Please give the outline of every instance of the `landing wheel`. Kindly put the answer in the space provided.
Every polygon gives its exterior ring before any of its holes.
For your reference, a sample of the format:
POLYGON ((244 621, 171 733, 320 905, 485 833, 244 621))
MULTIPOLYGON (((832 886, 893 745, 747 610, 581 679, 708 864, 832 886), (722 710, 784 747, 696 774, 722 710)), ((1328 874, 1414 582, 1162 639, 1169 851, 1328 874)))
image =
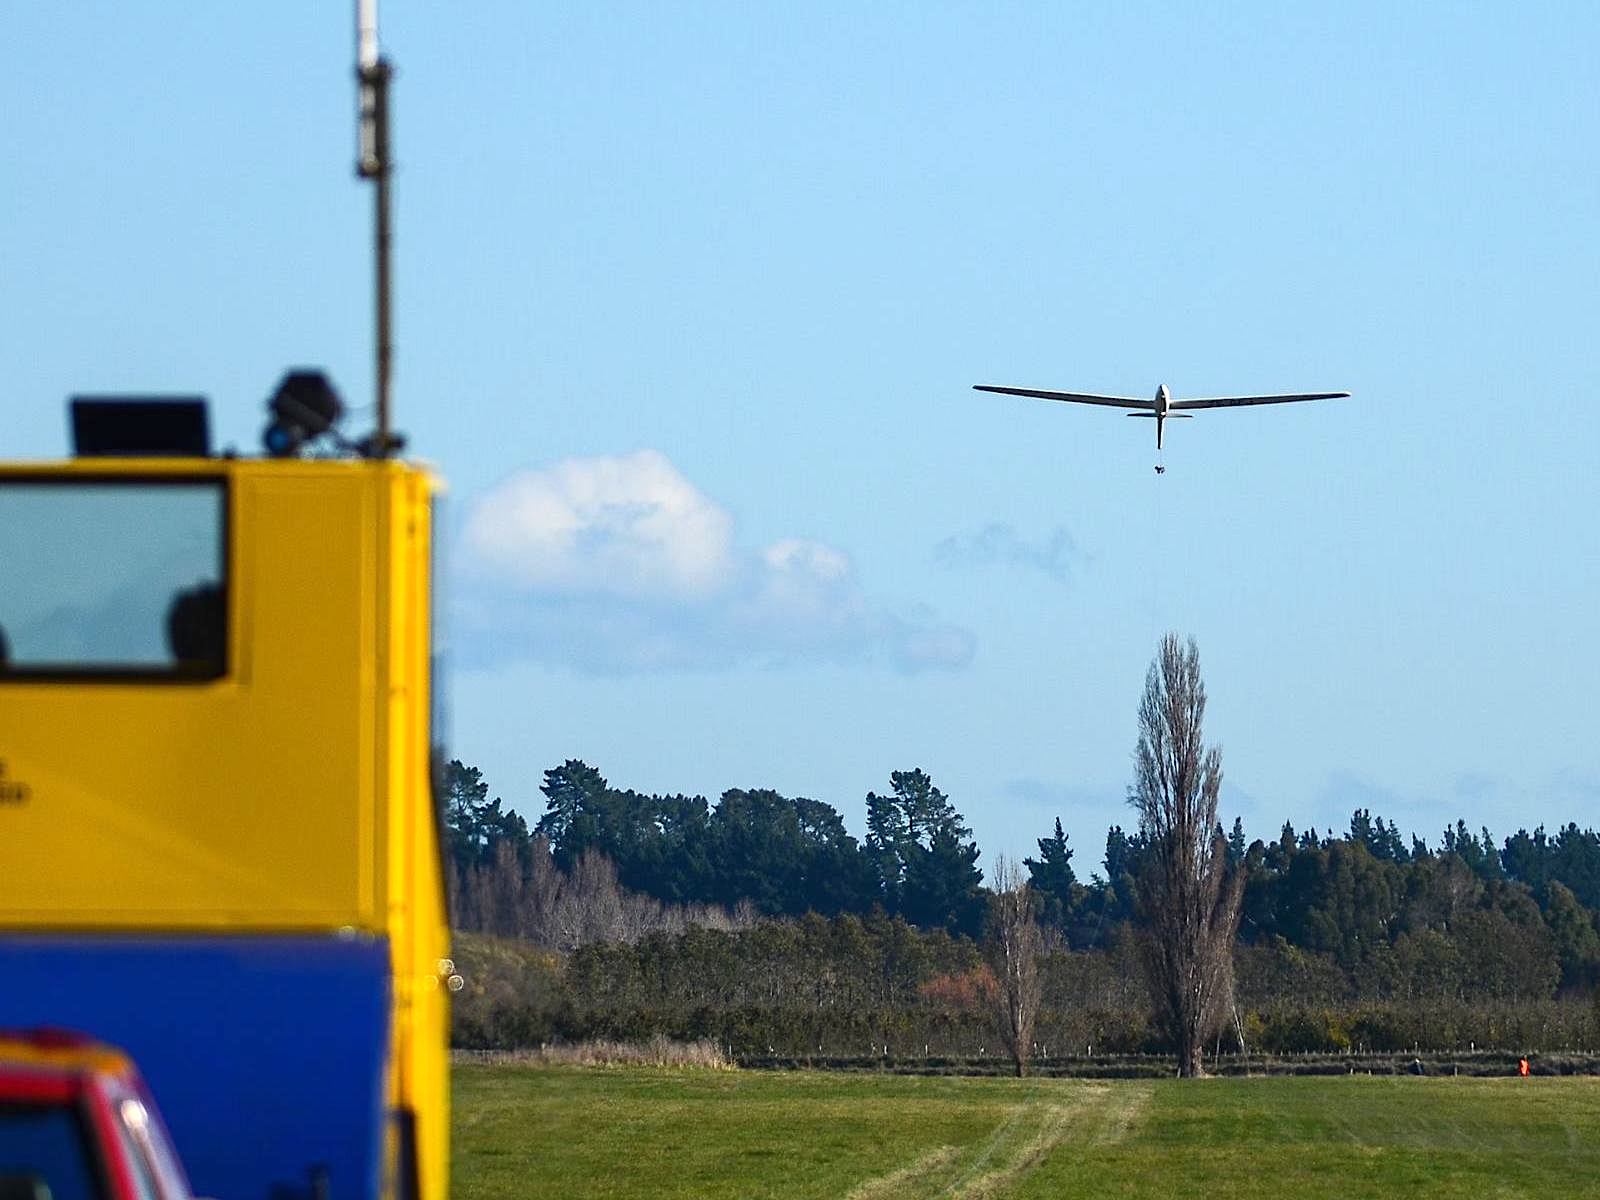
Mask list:
POLYGON ((1157 474, 1164 474, 1166 469, 1163 465, 1156 465, 1154 469, 1157 474))

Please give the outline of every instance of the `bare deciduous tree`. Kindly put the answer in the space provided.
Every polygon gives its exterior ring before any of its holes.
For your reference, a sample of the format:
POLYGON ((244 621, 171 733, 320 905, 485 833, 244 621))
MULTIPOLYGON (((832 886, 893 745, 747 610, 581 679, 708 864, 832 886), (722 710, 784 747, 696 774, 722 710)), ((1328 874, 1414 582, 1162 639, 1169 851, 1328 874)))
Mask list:
POLYGON ((990 902, 988 940, 989 955, 996 982, 994 1002, 999 1034, 1014 1063, 1018 1077, 1025 1076, 1032 1048, 1034 1027, 1041 997, 1039 959, 1042 947, 1042 934, 1036 918, 1037 898, 1017 863, 1004 855, 997 857, 992 884, 994 894, 990 902))
POLYGON ((567 873, 557 866, 544 835, 534 835, 521 855, 510 840, 499 842, 490 861, 461 869, 448 863, 453 928, 520 940, 565 953, 594 942, 611 941, 632 943, 655 931, 677 935, 694 926, 729 931, 753 927, 759 914, 745 901, 731 910, 708 904, 668 904, 622 887, 614 864, 599 851, 585 850, 567 873))
POLYGON ((1176 1041, 1179 1076, 1200 1076, 1204 1043, 1220 1026, 1232 1006, 1232 954, 1242 895, 1243 873, 1229 869, 1226 845, 1217 827, 1217 801, 1222 775, 1220 750, 1204 746, 1202 729, 1206 698, 1196 644, 1169 632, 1148 672, 1139 712, 1139 738, 1135 754, 1136 776, 1128 798, 1139 814, 1141 830, 1147 841, 1146 859, 1139 876, 1141 905, 1147 925, 1147 963, 1154 1007, 1176 1041))
POLYGON ((565 952, 593 942, 623 941, 627 926, 625 918, 626 906, 617 878, 616 868, 609 858, 594 850, 585 850, 579 855, 558 894, 553 916, 557 947, 565 952))

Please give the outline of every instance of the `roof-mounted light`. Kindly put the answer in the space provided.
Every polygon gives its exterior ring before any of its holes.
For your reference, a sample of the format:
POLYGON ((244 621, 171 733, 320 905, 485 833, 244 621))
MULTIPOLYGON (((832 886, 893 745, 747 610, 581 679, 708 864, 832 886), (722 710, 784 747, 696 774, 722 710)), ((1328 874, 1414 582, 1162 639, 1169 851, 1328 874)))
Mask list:
POLYGON ((297 369, 287 372, 268 404, 271 420, 263 434, 265 452, 271 457, 291 457, 299 454, 304 445, 332 432, 343 414, 343 407, 331 383, 323 372, 311 369, 297 369))

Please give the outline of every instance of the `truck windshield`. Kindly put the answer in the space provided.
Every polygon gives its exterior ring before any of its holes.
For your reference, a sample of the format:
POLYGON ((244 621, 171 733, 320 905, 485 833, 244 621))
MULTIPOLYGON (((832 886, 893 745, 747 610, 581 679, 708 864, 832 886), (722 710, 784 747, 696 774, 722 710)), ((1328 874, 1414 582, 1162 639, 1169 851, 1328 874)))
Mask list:
POLYGON ((82 1125, 75 1110, 69 1106, 0 1103, 0 1191, 9 1196, 29 1194, 21 1189, 31 1182, 35 1185, 34 1195, 47 1195, 53 1200, 100 1200, 103 1194, 82 1125), (41 1193, 39 1183, 49 1189, 41 1193))
POLYGON ((226 663, 225 488, 221 480, 31 479, 0 479, 0 676, 167 676, 175 679, 214 678, 224 673, 226 663))

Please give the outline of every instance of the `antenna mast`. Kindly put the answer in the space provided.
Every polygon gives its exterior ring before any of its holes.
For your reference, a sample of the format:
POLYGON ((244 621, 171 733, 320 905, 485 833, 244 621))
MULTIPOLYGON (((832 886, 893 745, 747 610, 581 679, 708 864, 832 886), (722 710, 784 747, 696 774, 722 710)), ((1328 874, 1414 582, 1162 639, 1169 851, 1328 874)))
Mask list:
POLYGON ((392 346, 391 321, 391 255, 389 113, 388 98, 392 67, 379 51, 377 0, 357 0, 357 75, 359 91, 357 176, 374 182, 375 335, 375 400, 377 427, 368 449, 372 457, 387 458, 403 441, 391 433, 390 400, 392 346))

